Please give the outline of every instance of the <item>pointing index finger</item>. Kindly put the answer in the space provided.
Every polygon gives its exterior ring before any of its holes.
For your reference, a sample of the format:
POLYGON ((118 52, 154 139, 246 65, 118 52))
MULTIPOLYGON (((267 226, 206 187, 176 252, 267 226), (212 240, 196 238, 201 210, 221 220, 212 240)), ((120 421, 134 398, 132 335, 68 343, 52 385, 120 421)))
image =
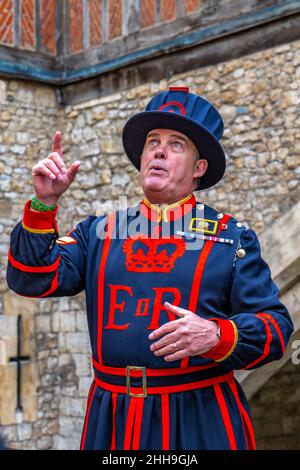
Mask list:
POLYGON ((178 316, 183 317, 187 315, 191 314, 191 312, 183 308, 169 303, 170 302, 165 302, 164 305, 167 309, 173 313, 177 314, 178 316))
POLYGON ((61 132, 57 130, 53 138, 52 145, 52 152, 57 152, 62 158, 62 145, 61 132))

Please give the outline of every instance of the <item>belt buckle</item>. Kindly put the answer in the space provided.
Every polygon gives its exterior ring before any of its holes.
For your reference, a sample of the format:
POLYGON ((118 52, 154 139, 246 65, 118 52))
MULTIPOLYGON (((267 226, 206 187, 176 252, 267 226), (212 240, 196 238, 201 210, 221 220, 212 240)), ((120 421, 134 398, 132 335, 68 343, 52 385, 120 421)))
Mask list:
POLYGON ((130 397, 134 397, 143 398, 147 397, 147 393, 146 372, 146 367, 142 366, 126 366, 126 387, 127 395, 130 397), (130 391, 130 386, 131 388, 130 381, 130 371, 132 370, 138 370, 142 371, 142 386, 143 392, 139 394, 134 393, 130 391))

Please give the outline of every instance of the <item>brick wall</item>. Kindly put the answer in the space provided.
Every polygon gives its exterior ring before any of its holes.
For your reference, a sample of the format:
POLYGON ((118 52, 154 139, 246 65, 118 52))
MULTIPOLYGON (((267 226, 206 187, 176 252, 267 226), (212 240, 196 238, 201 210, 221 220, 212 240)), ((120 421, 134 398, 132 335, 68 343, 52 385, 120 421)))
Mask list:
MULTIPOLYGON (((229 160, 224 178, 217 186, 198 194, 198 199, 222 212, 228 212, 258 232, 271 225, 276 226, 279 217, 299 200, 300 163, 299 100, 295 86, 299 77, 300 59, 300 41, 240 58, 176 75, 167 80, 155 81, 114 94, 107 93, 104 97, 65 107, 57 106, 53 88, 14 80, 0 80, 0 265, 6 264, 10 231, 22 215, 23 203, 32 196, 31 169, 34 163, 48 154, 53 133, 58 129, 62 131, 64 155, 67 165, 78 159, 82 161, 82 166, 70 190, 62 197, 58 220, 59 233, 63 236, 88 215, 109 212, 117 207, 118 198, 127 195, 129 205, 137 203, 142 197, 137 171, 125 156, 121 143, 121 133, 125 122, 134 113, 143 110, 150 97, 160 90, 166 90, 168 86, 190 86, 190 90, 206 97, 216 105, 224 119, 225 129, 223 142, 229 160)), ((13 316, 27 308, 34 326, 35 350, 29 350, 37 369, 40 385, 37 391, 37 422, 25 421, 3 426, 2 430, 10 446, 25 449, 78 449, 88 389, 92 380, 84 295, 55 299, 41 299, 35 312, 29 301, 7 290, 4 268, 0 274, 0 317, 13 316)), ((300 448, 299 367, 290 362, 250 400, 259 448, 300 448)), ((6 342, 9 335, 5 329, 3 336, 6 342)))
POLYGON ((69 10, 70 18, 70 35, 71 53, 75 53, 81 51, 83 48, 83 4, 82 0, 70 0, 70 12, 69 10))
POLYGON ((44 51, 51 54, 55 54, 56 47, 55 46, 55 30, 54 26, 55 22, 55 0, 41 0, 40 5, 40 11, 41 41, 42 47, 44 51))
POLYGON ((14 15, 13 0, 2 0, 0 8, 0 43, 7 45, 13 45, 14 41, 14 33, 13 29, 14 19, 14 15))
POLYGON ((56 52, 55 41, 55 12, 56 0, 41 0, 37 4, 35 0, 4 0, 0 2, 0 44, 33 51, 38 49, 53 56, 56 52))
MULTIPOLYGON (((100 0, 69 0, 65 2, 63 11, 56 13, 59 5, 57 0, 41 0, 37 2, 33 0, 1 0, 0 5, 0 44, 33 51, 39 51, 52 55, 56 55, 56 38, 59 34, 59 28, 63 28, 64 41, 70 54, 75 54, 91 47, 98 47, 104 42, 109 42, 123 36, 126 29, 124 25, 125 18, 122 0, 108 0, 104 2, 100 0), (59 26, 59 15, 65 15, 63 26, 59 26)), ((201 7, 201 0, 184 0, 180 9, 178 0, 141 0, 137 2, 127 0, 127 6, 130 10, 129 15, 132 15, 132 8, 136 8, 137 30, 141 30, 154 26, 159 23, 174 21, 180 16, 192 13, 201 7)))
POLYGON ((35 49, 36 45, 35 42, 36 38, 35 21, 35 0, 22 0, 20 4, 20 29, 21 33, 20 38, 20 47, 27 49, 35 49))

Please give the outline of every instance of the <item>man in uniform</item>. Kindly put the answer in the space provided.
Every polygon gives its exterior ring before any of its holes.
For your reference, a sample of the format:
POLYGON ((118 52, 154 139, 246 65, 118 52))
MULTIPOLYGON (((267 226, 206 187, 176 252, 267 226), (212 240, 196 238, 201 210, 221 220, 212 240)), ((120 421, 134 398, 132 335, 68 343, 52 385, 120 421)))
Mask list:
POLYGON ((222 117, 210 102, 182 87, 170 87, 168 91, 159 93, 151 99, 145 111, 131 117, 123 129, 123 146, 130 160, 139 171, 145 197, 138 205, 100 217, 89 216, 64 237, 59 238, 56 220, 58 197, 70 186, 81 163, 76 161, 67 169, 62 158, 61 137, 59 131, 55 135, 51 154, 34 166, 32 171, 35 197, 26 203, 23 220, 12 230, 7 275, 8 286, 20 295, 43 298, 74 295, 85 289, 94 376, 89 393, 81 444, 81 449, 178 449, 255 449, 255 441, 247 402, 240 386, 233 376, 234 369, 253 369, 281 357, 293 330, 291 319, 284 305, 280 302, 278 289, 272 281, 269 268, 262 258, 256 234, 228 214, 221 213, 194 198, 194 190, 210 188, 221 179, 225 170, 225 154, 219 141, 223 131, 222 117))

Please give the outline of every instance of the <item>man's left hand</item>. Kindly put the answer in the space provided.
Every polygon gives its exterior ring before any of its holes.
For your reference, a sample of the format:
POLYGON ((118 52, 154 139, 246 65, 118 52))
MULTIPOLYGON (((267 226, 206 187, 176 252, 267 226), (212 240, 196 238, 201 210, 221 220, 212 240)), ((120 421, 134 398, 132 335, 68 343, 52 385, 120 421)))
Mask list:
POLYGON ((165 301, 164 306, 169 312, 178 315, 178 319, 167 323, 152 332, 149 336, 149 340, 157 340, 152 344, 150 348, 156 356, 164 356, 165 361, 173 361, 182 359, 186 357, 204 354, 216 345, 219 341, 217 334, 217 323, 203 318, 190 311, 166 302, 165 301))

